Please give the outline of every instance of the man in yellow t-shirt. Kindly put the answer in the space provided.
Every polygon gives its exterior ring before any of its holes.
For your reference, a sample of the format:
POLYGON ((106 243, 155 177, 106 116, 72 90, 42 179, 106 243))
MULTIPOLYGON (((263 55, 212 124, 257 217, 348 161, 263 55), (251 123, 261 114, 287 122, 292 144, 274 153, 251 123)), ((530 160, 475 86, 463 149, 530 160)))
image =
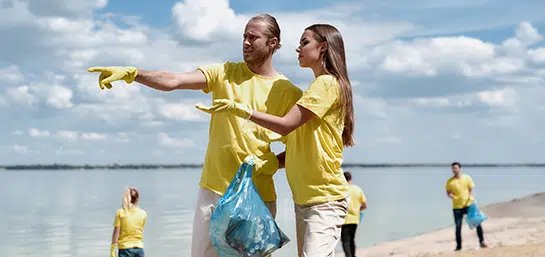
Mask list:
MULTIPOLYGON (((244 62, 227 62, 201 66, 196 71, 184 73, 174 73, 162 71, 149 71, 128 67, 94 67, 89 69, 90 72, 101 72, 99 86, 103 89, 112 87, 111 81, 123 80, 129 83, 135 81, 160 91, 170 91, 179 89, 194 90, 201 90, 206 93, 212 93, 212 99, 228 99, 249 105, 255 110, 279 116, 285 115, 302 95, 302 91, 288 80, 285 76, 274 69, 272 65, 272 56, 280 46, 280 28, 275 18, 267 14, 261 14, 251 18, 246 25, 243 37, 243 52, 244 62)), ((211 115, 208 145, 200 182, 194 219, 191 252, 191 257, 216 257, 220 254, 213 248, 209 232, 211 215, 219 199, 223 195, 238 169, 248 155, 253 154, 260 159, 254 167, 253 180, 259 193, 273 216, 276 216, 276 194, 272 177, 279 167, 279 160, 270 148, 270 142, 257 139, 254 133, 257 127, 245 120, 226 113, 216 113, 211 115)))
POLYGON ((360 215, 367 207, 367 202, 366 197, 362 189, 356 185, 352 184, 352 175, 350 172, 346 171, 344 175, 348 183, 348 188, 350 195, 350 205, 348 211, 348 215, 346 216, 344 225, 342 227, 341 236, 342 246, 346 257, 355 257, 356 246, 355 245, 355 236, 358 224, 362 221, 360 219, 360 215))
MULTIPOLYGON (((455 251, 460 251, 462 247, 461 229, 464 215, 467 214, 468 207, 474 202, 474 189, 475 185, 471 177, 471 176, 462 173, 462 168, 460 163, 454 162, 451 166, 454 175, 446 181, 446 190, 448 197, 452 199, 452 205, 456 229, 456 241, 457 245, 455 251)), ((484 241, 483 230, 481 224, 476 228, 481 248, 486 248, 487 246, 484 241)))

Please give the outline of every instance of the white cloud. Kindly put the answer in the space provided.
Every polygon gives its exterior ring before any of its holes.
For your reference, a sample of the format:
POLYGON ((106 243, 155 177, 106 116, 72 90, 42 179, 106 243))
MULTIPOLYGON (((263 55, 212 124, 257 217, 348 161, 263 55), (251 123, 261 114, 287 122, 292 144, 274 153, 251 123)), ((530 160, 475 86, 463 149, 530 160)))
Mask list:
POLYGON ((45 130, 41 131, 40 130, 35 128, 30 128, 28 132, 31 137, 48 137, 50 135, 49 131, 45 130))
POLYGON ((159 106, 159 113, 164 117, 170 119, 182 121, 187 120, 187 121, 196 120, 201 120, 202 116, 199 112, 195 107, 194 104, 174 103, 167 103, 159 106))
POLYGON ((58 132, 57 130, 56 136, 64 139, 71 140, 77 140, 78 138, 78 133, 74 131, 63 130, 59 130, 58 132))
POLYGON ((194 0, 186 0, 183 2, 178 2, 172 7, 172 11, 175 23, 178 27, 181 38, 186 38, 199 41, 214 41, 233 38, 237 35, 242 39, 242 31, 247 19, 245 16, 237 16, 229 6, 229 0, 210 0, 206 1, 194 0))
POLYGON ((0 81, 2 81, 9 84, 14 84, 22 82, 24 78, 19 66, 15 65, 9 65, 9 66, 1 68, 0 69, 0 81))
POLYGON ((91 141, 101 141, 106 140, 107 136, 107 135, 99 133, 91 132, 85 132, 81 134, 81 139, 91 141))
POLYGON ((196 146, 194 141, 188 138, 178 139, 170 137, 167 133, 162 132, 157 134, 158 140, 160 145, 171 147, 180 148, 187 148, 196 146))
POLYGON ((18 86, 20 87, 12 88, 8 88, 6 91, 8 99, 18 104, 29 106, 29 107, 34 105, 37 101, 37 97, 36 97, 32 94, 29 86, 18 86))
POLYGON ((60 86, 54 85, 56 86, 51 87, 47 97, 47 103, 52 106, 58 109, 62 109, 71 108, 73 105, 71 101, 73 96, 73 93, 71 89, 60 86))
POLYGON ((512 88, 503 88, 505 89, 490 91, 484 91, 477 93, 479 100, 491 106, 511 106, 515 104, 516 98, 516 91, 512 88))
POLYGON ((11 146, 10 151, 17 154, 25 154, 29 153, 29 150, 27 146, 19 145, 16 144, 11 146))
POLYGON ((532 49, 528 50, 528 54, 533 61, 537 63, 545 63, 545 48, 539 48, 535 49, 532 49))
POLYGON ((462 37, 454 37, 423 39, 418 39, 409 43, 401 41, 374 50, 386 54, 380 67, 385 70, 400 73, 409 73, 419 75, 432 76, 436 76, 441 72, 450 72, 455 71, 466 76, 474 76, 497 75, 512 73, 521 70, 524 66, 524 62, 520 60, 497 56, 494 44, 484 42, 478 39, 461 36, 462 37))
POLYGON ((38 103, 42 102, 56 109, 65 109, 73 106, 72 100, 73 94, 72 90, 64 86, 56 84, 51 85, 39 83, 27 85, 7 89, 7 101, 13 102, 13 103, 28 107, 35 107, 38 103))
POLYGON ((65 149, 65 147, 64 146, 60 146, 59 148, 55 150, 55 154, 58 155, 81 155, 85 154, 85 151, 80 149, 65 149))

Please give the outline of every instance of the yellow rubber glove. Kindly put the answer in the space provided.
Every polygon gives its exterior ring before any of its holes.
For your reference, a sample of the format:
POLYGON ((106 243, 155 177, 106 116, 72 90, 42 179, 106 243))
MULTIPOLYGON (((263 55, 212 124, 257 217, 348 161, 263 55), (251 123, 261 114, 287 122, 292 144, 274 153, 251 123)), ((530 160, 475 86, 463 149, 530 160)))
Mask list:
POLYGON ((223 112, 227 111, 239 117, 244 119, 248 119, 252 113, 252 109, 249 105, 237 103, 231 100, 225 99, 218 99, 213 101, 212 106, 206 107, 200 104, 196 104, 195 107, 200 110, 210 114, 219 112, 223 112))
POLYGON ((101 90, 104 90, 106 88, 111 89, 112 87, 111 83, 114 81, 123 80, 128 84, 132 83, 135 79, 137 75, 137 68, 133 67, 107 66, 109 67, 92 67, 88 69, 88 72, 101 72, 99 79, 99 85, 101 90))
POLYGON ((254 136, 258 139, 269 143, 277 141, 280 141, 285 143, 285 137, 279 134, 265 128, 258 126, 257 125, 254 132, 254 136))
POLYGON ((112 245, 111 243, 110 253, 110 257, 115 257, 117 256, 116 251, 116 249, 117 243, 113 243, 112 245))
MULTIPOLYGON (((271 176, 275 174, 279 167, 279 163, 278 159, 274 153, 273 152, 269 152, 254 158, 254 171, 253 173, 257 175, 267 175, 271 176)), ((245 161, 246 161, 253 155, 249 155, 246 159, 245 161)))

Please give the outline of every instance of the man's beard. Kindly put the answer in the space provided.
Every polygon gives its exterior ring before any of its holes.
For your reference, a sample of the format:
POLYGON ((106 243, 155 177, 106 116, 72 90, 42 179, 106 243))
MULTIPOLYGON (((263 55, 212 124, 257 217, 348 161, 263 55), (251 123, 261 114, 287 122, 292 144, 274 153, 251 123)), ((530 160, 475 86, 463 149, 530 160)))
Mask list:
POLYGON ((268 53, 264 52, 262 53, 255 54, 248 56, 244 56, 244 61, 249 64, 254 65, 259 65, 263 64, 268 57, 268 53))

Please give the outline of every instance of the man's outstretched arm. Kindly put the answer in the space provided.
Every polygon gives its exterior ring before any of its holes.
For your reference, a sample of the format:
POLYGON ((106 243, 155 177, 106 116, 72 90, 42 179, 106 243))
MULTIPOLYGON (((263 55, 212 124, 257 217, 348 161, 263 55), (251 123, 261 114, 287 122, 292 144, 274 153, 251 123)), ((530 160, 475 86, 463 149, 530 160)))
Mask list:
POLYGON ((207 85, 207 80, 202 71, 198 70, 190 72, 178 73, 163 71, 149 71, 138 69, 134 67, 109 66, 107 67, 92 67, 87 70, 90 72, 100 72, 99 79, 99 86, 103 91, 105 88, 112 89, 112 82, 122 80, 129 84, 135 81, 152 88, 162 91, 170 91, 178 89, 188 89, 197 90, 204 89, 207 85))
POLYGON ((207 86, 207 80, 202 71, 198 70, 190 72, 181 73, 177 73, 164 71, 154 71, 138 70, 135 80, 137 82, 160 91, 169 91, 181 89, 197 90, 201 90, 207 86))

